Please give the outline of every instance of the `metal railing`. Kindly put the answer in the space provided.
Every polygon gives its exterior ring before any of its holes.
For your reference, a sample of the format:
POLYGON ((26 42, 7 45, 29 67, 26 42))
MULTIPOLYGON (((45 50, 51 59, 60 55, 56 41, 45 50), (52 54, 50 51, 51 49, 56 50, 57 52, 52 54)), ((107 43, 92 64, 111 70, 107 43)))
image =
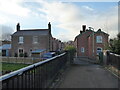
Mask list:
POLYGON ((120 70, 120 55, 115 54, 113 53, 107 52, 107 65, 112 65, 113 66, 119 70, 120 70))
POLYGON ((44 61, 42 61, 38 63, 36 63, 32 65, 26 67, 10 73, 0 77, 0 82, 2 82, 2 86, 3 90, 5 88, 34 88, 32 89, 37 88, 48 88, 49 86, 52 82, 54 78, 61 68, 64 67, 67 61, 67 53, 62 53, 64 54, 61 54, 52 58, 48 59, 44 61))

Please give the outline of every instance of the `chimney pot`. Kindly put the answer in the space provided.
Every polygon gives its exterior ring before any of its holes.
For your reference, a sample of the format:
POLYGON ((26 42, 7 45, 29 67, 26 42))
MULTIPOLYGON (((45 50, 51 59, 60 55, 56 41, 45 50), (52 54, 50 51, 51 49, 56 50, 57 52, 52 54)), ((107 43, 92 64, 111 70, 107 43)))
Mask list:
POLYGON ((83 31, 80 31, 80 33, 81 35, 83 31))

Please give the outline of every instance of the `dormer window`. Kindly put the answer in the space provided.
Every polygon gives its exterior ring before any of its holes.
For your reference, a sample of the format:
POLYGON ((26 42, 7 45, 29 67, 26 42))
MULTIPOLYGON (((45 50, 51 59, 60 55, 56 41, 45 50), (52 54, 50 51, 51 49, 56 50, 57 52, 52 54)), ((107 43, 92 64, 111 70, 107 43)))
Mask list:
POLYGON ((24 42, 24 38, 25 37, 21 36, 19 38, 19 43, 23 43, 24 42))
POLYGON ((96 43, 102 43, 102 36, 96 36, 96 43))

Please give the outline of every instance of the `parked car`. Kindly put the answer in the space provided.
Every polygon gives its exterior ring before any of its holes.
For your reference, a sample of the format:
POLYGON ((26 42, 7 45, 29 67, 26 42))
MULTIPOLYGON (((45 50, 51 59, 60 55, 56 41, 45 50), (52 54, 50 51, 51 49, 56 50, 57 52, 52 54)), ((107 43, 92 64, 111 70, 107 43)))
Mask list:
POLYGON ((50 52, 43 54, 42 57, 43 60, 51 58, 55 56, 57 54, 54 52, 50 52))

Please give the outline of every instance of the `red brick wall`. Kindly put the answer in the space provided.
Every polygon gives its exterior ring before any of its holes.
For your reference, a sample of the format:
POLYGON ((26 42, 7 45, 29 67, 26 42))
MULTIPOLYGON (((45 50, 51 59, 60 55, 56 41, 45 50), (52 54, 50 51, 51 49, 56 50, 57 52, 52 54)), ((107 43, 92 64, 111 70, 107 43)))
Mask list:
POLYGON ((97 47, 99 47, 103 48, 104 51, 105 46, 108 42, 108 35, 102 32, 97 33, 99 32, 94 33, 94 54, 93 51, 93 34, 92 36, 93 32, 91 31, 85 31, 87 32, 83 32, 82 35, 77 36, 74 42, 75 44, 75 45, 77 52, 76 53, 78 54, 76 54, 79 58, 79 56, 83 56, 91 58, 96 58, 97 53, 96 50, 97 52, 97 47), (96 36, 102 36, 103 43, 96 43, 96 36), (84 47, 85 51, 83 54, 81 51, 81 47, 84 47))
POLYGON ((101 47, 104 50, 105 49, 105 45, 108 43, 108 35, 105 34, 103 33, 96 33, 94 34, 94 53, 93 53, 93 36, 91 36, 88 38, 89 41, 88 41, 89 44, 88 45, 89 52, 88 51, 89 55, 88 55, 90 58, 96 58, 96 55, 97 55, 97 47, 101 47), (102 43, 96 43, 96 36, 102 36, 102 43), (94 54, 94 55, 93 54, 94 54))
POLYGON ((24 36, 24 43, 23 44, 19 44, 19 36, 12 36, 12 55, 13 57, 15 53, 18 53, 18 49, 21 48, 23 48, 25 53, 26 51, 28 54, 28 56, 31 52, 30 53, 31 48, 32 50, 39 49, 47 49, 48 51, 49 47, 49 38, 46 34, 46 37, 45 35, 41 36, 43 35, 39 36, 38 37, 38 43, 36 44, 33 43, 33 36, 24 36))
POLYGON ((87 32, 82 33, 82 35, 78 37, 77 38, 77 56, 88 56, 88 38, 87 40, 88 36, 93 32, 89 31, 85 31, 87 32), (81 52, 81 48, 84 47, 85 52, 83 53, 81 52))

